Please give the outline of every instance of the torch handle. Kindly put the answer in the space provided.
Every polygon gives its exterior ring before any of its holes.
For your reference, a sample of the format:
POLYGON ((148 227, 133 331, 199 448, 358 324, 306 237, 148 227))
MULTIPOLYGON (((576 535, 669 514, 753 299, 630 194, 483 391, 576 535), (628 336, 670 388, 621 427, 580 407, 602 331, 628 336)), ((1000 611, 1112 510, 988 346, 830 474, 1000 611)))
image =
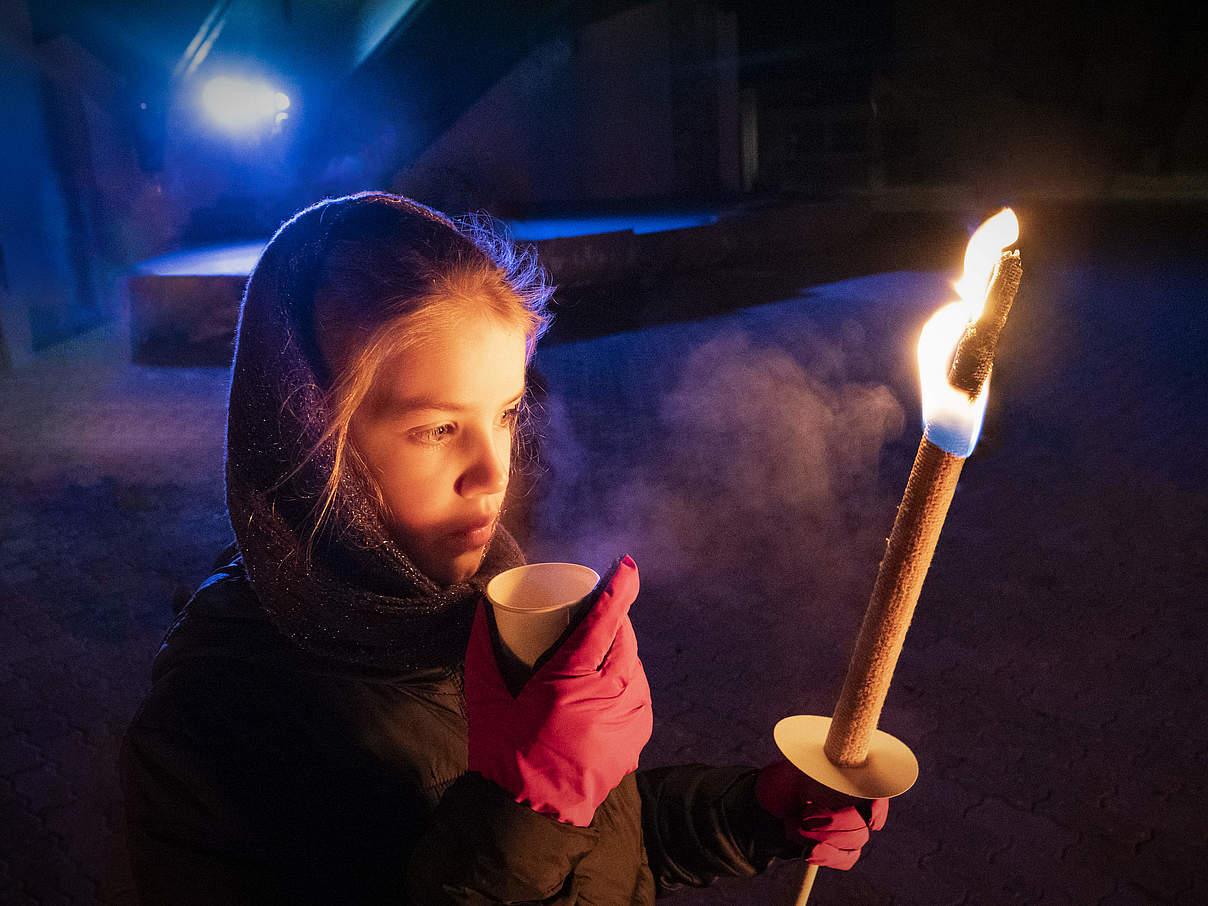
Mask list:
POLYGON ((921 441, 893 527, 824 746, 825 754, 834 765, 853 768, 864 763, 906 634, 965 459, 947 453, 924 437, 921 441))
POLYGON ((794 906, 807 906, 808 901, 819 869, 819 865, 807 863, 807 867, 802 880, 800 889, 794 906))

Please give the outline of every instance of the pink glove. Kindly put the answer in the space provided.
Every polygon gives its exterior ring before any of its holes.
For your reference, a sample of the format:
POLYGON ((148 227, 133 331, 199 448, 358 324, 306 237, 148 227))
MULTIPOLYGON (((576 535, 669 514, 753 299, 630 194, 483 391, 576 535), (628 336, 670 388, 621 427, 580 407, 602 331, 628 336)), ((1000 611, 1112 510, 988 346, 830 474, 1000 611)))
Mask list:
POLYGON ((584 620, 513 698, 496 663, 483 602, 479 604, 467 651, 465 673, 469 745, 469 770, 480 772, 533 810, 581 827, 590 825, 596 809, 627 774, 636 769, 640 752, 652 732, 651 698, 628 613, 640 587, 636 564, 628 556, 621 558, 584 620))
POLYGON ((861 799, 830 790, 808 777, 784 758, 765 767, 757 778, 755 796, 760 806, 772 816, 783 819, 786 838, 791 844, 809 847, 806 861, 820 866, 844 870, 850 869, 859 858, 861 849, 869 840, 871 831, 880 830, 886 822, 888 799, 861 799))

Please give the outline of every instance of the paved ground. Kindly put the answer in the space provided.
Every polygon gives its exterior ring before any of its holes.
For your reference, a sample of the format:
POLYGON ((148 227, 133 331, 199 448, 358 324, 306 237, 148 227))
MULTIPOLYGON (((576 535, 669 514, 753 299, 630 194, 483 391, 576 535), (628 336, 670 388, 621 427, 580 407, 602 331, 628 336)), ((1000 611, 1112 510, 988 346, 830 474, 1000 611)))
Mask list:
MULTIPOLYGON (((986 434, 960 485, 881 723, 916 750, 923 772, 855 871, 822 873, 812 903, 823 904, 1208 903, 1208 739, 1203 582, 1208 575, 1208 483, 1203 479, 1208 413, 1200 383, 1208 357, 1203 216, 1135 213, 1025 219, 1025 285, 1001 349, 986 434)), ((645 590, 634 615, 656 702, 656 730, 643 762, 762 762, 774 756, 769 728, 786 713, 829 713, 918 436, 909 344, 927 312, 946 297, 946 273, 912 269, 805 288, 788 300, 702 320, 547 346, 537 361, 547 388, 532 493, 513 511, 534 555, 573 558, 598 566, 627 549, 641 565, 645 590)), ((0 380, 0 599, 5 603, 0 662, 0 903, 123 902, 111 847, 121 819, 113 766, 119 735, 146 687, 149 661, 168 622, 174 589, 196 583, 226 536, 220 479, 225 371, 129 367, 120 334, 100 334, 0 380)), ((668 903, 790 903, 799 868, 787 864, 754 881, 679 894, 668 903)), ((667 300, 644 300, 661 322, 681 305, 671 288, 667 300)))

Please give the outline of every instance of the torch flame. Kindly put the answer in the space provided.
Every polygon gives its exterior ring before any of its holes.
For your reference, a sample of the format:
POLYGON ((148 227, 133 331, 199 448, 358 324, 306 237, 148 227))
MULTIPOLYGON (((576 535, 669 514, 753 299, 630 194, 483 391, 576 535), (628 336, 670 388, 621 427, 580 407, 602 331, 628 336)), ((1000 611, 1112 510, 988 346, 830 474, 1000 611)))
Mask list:
POLYGON ((989 378, 983 385, 978 397, 972 400, 964 393, 948 385, 948 372, 953 353, 967 326, 981 315, 991 277, 1003 249, 1015 243, 1019 234, 1018 220, 1011 208, 1005 208, 982 224, 970 239, 966 250, 963 276, 953 285, 961 298, 939 309, 924 326, 918 345, 918 355, 922 395, 924 434, 930 441, 955 456, 968 457, 976 445, 988 399, 989 378))

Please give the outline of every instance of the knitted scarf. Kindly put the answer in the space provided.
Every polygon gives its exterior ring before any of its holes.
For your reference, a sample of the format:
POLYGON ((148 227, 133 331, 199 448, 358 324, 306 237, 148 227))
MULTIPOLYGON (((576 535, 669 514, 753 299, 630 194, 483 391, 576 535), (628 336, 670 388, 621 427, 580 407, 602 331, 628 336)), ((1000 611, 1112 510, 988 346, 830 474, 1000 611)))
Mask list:
MULTIPOLYGON (((488 579, 524 560, 513 538, 500 526, 476 575, 464 584, 442 588, 421 572, 393 540, 366 485, 351 472, 342 479, 327 522, 311 543, 314 510, 334 465, 334 441, 323 441, 325 372, 312 326, 315 277, 333 223, 353 207, 382 201, 381 195, 363 195, 320 202, 289 220, 269 243, 249 280, 242 307, 230 391, 227 427, 226 488, 229 517, 255 595, 278 629, 298 646, 325 660, 392 673, 451 666, 463 658, 475 605, 488 579)), ((448 223, 441 215, 415 204, 416 213, 448 223)))

